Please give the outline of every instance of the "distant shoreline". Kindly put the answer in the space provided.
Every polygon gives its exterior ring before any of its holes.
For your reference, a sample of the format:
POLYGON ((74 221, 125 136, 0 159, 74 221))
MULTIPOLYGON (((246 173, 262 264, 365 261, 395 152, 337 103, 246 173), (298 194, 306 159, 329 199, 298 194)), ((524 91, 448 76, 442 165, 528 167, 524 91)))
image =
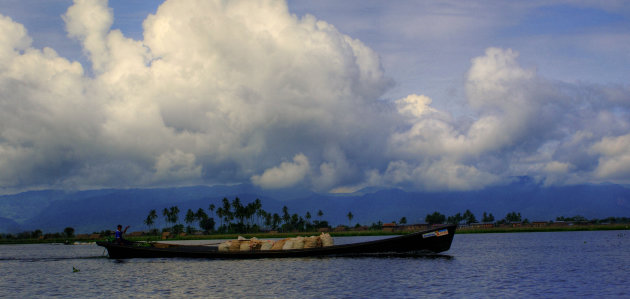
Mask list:
MULTIPOLYGON (((457 229, 456 234, 473 234, 496 233, 515 233, 538 232, 556 232, 579 231, 597 231, 620 230, 630 230, 630 224, 606 224, 604 225, 577 225, 558 227, 503 227, 481 228, 474 228, 466 227, 457 229)), ((133 241, 157 241, 198 240, 210 240, 235 239, 241 236, 248 238, 255 237, 260 239, 271 238, 285 238, 289 237, 319 235, 321 232, 303 232, 301 233, 261 233, 237 234, 189 235, 161 240, 159 236, 150 236, 130 237, 126 238, 133 241)), ((78 238, 47 239, 4 239, 0 240, 0 245, 21 244, 26 244, 67 243, 72 244, 76 242, 93 242, 101 240, 105 240, 108 238, 92 239, 78 238)), ((407 234, 413 231, 393 231, 369 230, 367 231, 352 231, 330 232, 331 236, 336 237, 373 236, 391 236, 407 234)))
POLYGON ((552 232, 575 231, 595 231, 618 230, 630 230, 630 224, 588 224, 586 225, 576 225, 553 227, 555 226, 535 227, 528 226, 516 227, 503 227, 481 228, 458 228, 456 233, 461 234, 491 233, 509 233, 532 232, 552 232))

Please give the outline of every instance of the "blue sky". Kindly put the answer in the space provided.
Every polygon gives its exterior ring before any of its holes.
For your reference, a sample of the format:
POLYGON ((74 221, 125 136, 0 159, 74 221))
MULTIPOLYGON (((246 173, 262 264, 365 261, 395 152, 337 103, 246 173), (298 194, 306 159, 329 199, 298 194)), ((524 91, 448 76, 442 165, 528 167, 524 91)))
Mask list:
POLYGON ((264 188, 305 188, 322 192, 347 192, 370 186, 405 188, 411 190, 472 190, 510 182, 514 177, 529 176, 546 185, 597 183, 630 183, 630 5, 623 1, 333 1, 133 1, 3 1, 0 5, 0 32, 4 32, 0 54, 0 188, 3 193, 45 188, 80 189, 108 187, 142 187, 251 182, 264 188))

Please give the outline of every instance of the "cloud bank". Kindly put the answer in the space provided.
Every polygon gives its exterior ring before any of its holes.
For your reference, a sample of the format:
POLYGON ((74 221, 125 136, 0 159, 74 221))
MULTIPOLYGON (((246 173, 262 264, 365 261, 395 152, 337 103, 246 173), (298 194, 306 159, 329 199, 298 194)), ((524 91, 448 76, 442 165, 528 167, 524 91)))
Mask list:
POLYGON ((144 40, 134 40, 111 28, 115 16, 105 1, 76 0, 63 17, 69 37, 78 40, 92 65, 85 66, 61 57, 51 48, 35 49, 24 26, 0 15, 0 188, 5 191, 44 188, 148 187, 153 186, 251 182, 264 188, 302 187, 320 191, 342 192, 370 186, 386 186, 420 190, 471 190, 508 182, 516 176, 531 176, 548 185, 609 182, 628 184, 630 180, 630 94, 628 86, 604 86, 585 83, 571 84, 540 77, 535 70, 519 66, 517 50, 490 48, 471 60, 465 83, 468 114, 456 116, 432 106, 435 99, 414 94, 392 102, 381 99, 394 82, 386 77, 377 54, 360 41, 339 32, 334 26, 307 14, 302 17, 290 14, 285 1, 166 1, 143 22, 144 40))

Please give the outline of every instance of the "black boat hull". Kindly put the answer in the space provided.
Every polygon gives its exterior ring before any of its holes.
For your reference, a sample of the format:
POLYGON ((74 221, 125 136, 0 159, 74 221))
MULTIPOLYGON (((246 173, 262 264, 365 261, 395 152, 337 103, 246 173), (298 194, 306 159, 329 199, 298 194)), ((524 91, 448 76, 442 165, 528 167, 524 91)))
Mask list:
POLYGON ((379 240, 366 242, 307 249, 254 251, 222 252, 218 251, 216 246, 173 245, 165 248, 161 248, 150 246, 137 246, 137 244, 119 244, 107 242, 97 242, 98 245, 106 248, 111 259, 142 258, 171 258, 175 257, 190 258, 242 259, 265 258, 315 257, 320 256, 346 256, 408 254, 433 254, 449 250, 455 233, 456 225, 447 225, 415 233, 379 240))

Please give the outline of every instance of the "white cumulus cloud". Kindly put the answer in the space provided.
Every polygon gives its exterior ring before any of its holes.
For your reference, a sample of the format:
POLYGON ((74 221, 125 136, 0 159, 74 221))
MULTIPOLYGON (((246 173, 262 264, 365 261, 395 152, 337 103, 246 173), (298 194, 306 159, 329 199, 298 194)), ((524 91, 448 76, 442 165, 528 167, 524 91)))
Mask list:
POLYGON ((619 183, 626 184, 630 182, 630 134, 616 137, 605 137, 600 141, 592 145, 590 149, 591 152, 599 155, 599 162, 597 168, 594 170, 596 177, 604 181, 611 181, 619 183))
POLYGON ((237 1, 205 0, 166 1, 143 21, 143 40, 130 38, 112 27, 117 17, 106 1, 76 0, 63 16, 69 37, 78 41, 91 66, 60 57, 53 48, 35 48, 26 28, 8 17, 0 16, 0 187, 3 192, 36 188, 74 188, 123 187, 250 182, 265 188, 307 187, 318 191, 350 191, 369 186, 385 186, 427 190, 469 190, 504 183, 517 176, 530 176, 549 184, 630 181, 627 146, 630 129, 630 90, 627 86, 561 82, 539 76, 534 68, 520 66, 518 50, 489 47, 470 60, 463 85, 466 100, 455 115, 442 104, 449 99, 434 98, 419 92, 391 102, 382 96, 395 84, 385 74, 378 54, 359 40, 340 32, 335 26, 311 15, 298 16, 290 13, 285 0, 237 1))
POLYGON ((251 181, 256 185, 258 185, 264 188, 270 188, 272 189, 290 187, 302 181, 305 177, 310 169, 310 165, 307 157, 302 154, 298 154, 293 158, 293 162, 282 162, 279 166, 268 169, 263 172, 262 175, 256 175, 252 176, 251 181))

